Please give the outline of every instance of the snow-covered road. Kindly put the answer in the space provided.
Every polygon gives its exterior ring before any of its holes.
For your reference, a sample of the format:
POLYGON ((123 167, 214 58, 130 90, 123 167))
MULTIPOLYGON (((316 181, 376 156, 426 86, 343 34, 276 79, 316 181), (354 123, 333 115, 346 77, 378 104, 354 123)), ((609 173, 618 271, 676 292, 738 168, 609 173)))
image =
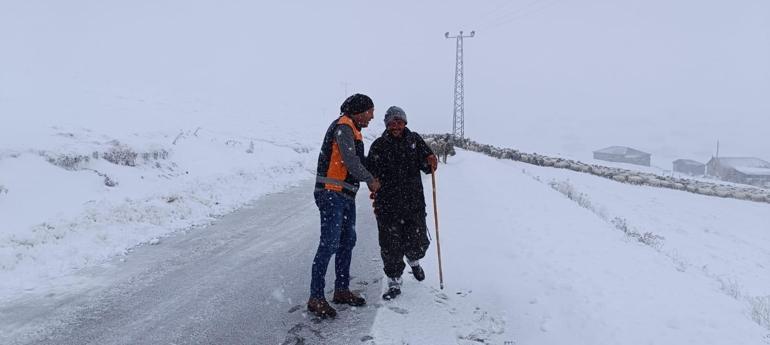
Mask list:
MULTIPOLYGON (((0 307, 0 343, 28 344, 283 344, 308 343, 341 344, 358 343, 369 334, 379 300, 381 272, 376 239, 376 224, 365 196, 360 196, 358 202, 358 240, 351 269, 353 289, 362 291, 370 300, 369 306, 361 308, 340 308, 339 319, 333 322, 318 320, 306 314, 304 306, 308 295, 310 264, 317 244, 318 228, 318 212, 312 198, 312 185, 304 183, 284 192, 267 195, 250 206, 222 218, 210 227, 193 230, 164 239, 159 245, 149 245, 137 248, 128 256, 99 267, 84 270, 67 280, 65 292, 26 296, 0 307)), ((333 268, 326 284, 333 287, 333 268)))

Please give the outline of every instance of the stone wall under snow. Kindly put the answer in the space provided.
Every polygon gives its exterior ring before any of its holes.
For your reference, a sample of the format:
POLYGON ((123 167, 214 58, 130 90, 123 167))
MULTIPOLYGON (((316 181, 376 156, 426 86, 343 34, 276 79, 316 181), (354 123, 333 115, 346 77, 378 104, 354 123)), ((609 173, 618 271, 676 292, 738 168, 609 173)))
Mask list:
MULTIPOLYGON (((567 169, 611 179, 618 182, 679 190, 704 195, 760 202, 770 203, 770 190, 752 186, 739 186, 727 184, 664 176, 631 170, 584 163, 579 161, 530 153, 521 152, 515 149, 503 148, 485 144, 481 144, 466 138, 455 142, 455 146, 470 151, 478 152, 500 159, 508 159, 540 166, 567 169)), ((444 134, 427 134, 423 136, 435 140, 442 140, 448 136, 444 134)))

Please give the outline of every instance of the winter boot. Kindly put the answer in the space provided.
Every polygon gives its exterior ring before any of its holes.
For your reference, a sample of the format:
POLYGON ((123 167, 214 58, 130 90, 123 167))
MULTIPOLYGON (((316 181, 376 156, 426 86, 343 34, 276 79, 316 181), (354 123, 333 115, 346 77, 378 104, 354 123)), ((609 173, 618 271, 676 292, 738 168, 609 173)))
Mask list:
POLYGON ((401 284, 401 278, 390 278, 388 282, 388 290, 385 294, 381 295, 384 300, 391 300, 397 297, 401 292, 400 288, 401 284))
POLYGON ((391 300, 396 298, 401 292, 400 288, 398 288, 390 287, 387 292, 382 295, 382 298, 385 300, 391 300))
POLYGON ((413 276, 414 276, 417 281, 423 281, 425 278, 425 273, 421 266, 418 265, 416 266, 411 267, 413 276))
POLYGON ((421 267, 419 263, 419 260, 414 260, 414 261, 407 259, 407 263, 408 263, 412 270, 412 273, 416 280, 421 281, 425 280, 425 273, 423 269, 421 267))
POLYGON ((307 301, 307 307, 308 311, 312 313, 321 318, 328 318, 326 317, 335 318, 336 316, 336 310, 332 307, 329 304, 325 299, 321 298, 311 298, 307 301))
POLYGON ((333 303, 340 304, 346 304, 352 306, 362 306, 366 304, 365 299, 355 294, 349 290, 336 290, 333 299, 333 303))

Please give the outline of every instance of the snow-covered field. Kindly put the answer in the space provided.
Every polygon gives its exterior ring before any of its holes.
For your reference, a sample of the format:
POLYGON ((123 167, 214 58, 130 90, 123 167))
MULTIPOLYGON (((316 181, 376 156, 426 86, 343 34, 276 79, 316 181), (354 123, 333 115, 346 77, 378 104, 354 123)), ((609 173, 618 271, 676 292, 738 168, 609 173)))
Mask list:
POLYGON ((46 128, 0 148, 0 220, 0 300, 25 292, 38 292, 57 285, 55 278, 63 277, 77 269, 96 264, 116 255, 125 255, 136 245, 157 243, 171 233, 208 224, 215 217, 226 214, 267 193, 283 189, 298 181, 312 177, 317 155, 313 136, 284 129, 279 131, 265 124, 260 132, 223 132, 197 127, 182 131, 134 134, 112 137, 84 129, 46 128))
POLYGON ((589 175, 491 158, 463 150, 437 173, 441 239, 446 289, 439 292, 434 246, 426 264, 429 273, 428 286, 421 286, 408 278, 402 297, 379 313, 375 323, 377 344, 425 343, 554 344, 760 344, 770 342, 770 308, 769 227, 764 219, 770 210, 766 204, 696 195, 684 192, 623 184, 589 175))
MULTIPOLYGON (((770 211, 768 204, 698 195, 680 191, 625 184, 564 169, 541 167, 461 150, 438 171, 438 203, 446 290, 439 290, 435 243, 424 263, 430 278, 421 284, 406 276, 403 296, 379 308, 370 344, 426 343, 570 344, 758 344, 770 342, 770 273, 766 264, 770 258, 770 229, 764 218, 770 211)), ((0 215, 3 220, 0 276, 3 301, 25 293, 39 294, 54 289, 67 289, 67 277, 76 270, 98 264, 113 256, 129 255, 135 245, 163 245, 163 237, 207 224, 215 217, 229 213, 260 196, 312 178, 317 152, 312 134, 271 128, 256 135, 241 135, 198 127, 178 132, 127 135, 116 138, 81 129, 52 128, 28 139, 41 144, 9 146, 0 153, 0 215)), ((383 128, 377 125, 366 130, 368 142, 383 128)), ((425 177, 426 199, 431 204, 430 178, 425 177)))

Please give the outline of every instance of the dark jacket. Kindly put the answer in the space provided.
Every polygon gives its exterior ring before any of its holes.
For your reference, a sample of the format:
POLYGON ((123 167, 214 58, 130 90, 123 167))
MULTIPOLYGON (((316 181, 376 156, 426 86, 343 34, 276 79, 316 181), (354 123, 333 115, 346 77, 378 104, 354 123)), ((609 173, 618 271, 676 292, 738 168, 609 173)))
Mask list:
POLYGON ((421 176, 420 171, 430 174, 430 168, 425 159, 433 153, 420 135, 405 128, 402 137, 398 138, 392 137, 387 130, 372 144, 368 154, 366 166, 375 178, 379 179, 381 187, 377 193, 374 204, 378 217, 388 217, 425 216, 425 203, 421 176))
POLYGON ((339 192, 354 199, 359 186, 359 181, 371 182, 374 177, 365 169, 364 147, 362 134, 349 116, 341 116, 331 123, 325 135, 318 160, 315 190, 319 191, 324 189, 339 192))

